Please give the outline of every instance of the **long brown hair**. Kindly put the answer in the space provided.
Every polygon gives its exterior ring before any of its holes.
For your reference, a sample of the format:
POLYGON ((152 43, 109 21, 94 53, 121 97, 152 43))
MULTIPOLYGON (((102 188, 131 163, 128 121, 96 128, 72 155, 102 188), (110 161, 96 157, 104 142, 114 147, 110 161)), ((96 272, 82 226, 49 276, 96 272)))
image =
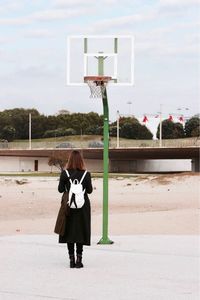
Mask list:
POLYGON ((70 154, 67 165, 67 169, 72 169, 85 170, 86 168, 85 169, 85 164, 83 160, 83 158, 81 154, 78 150, 73 150, 70 154))

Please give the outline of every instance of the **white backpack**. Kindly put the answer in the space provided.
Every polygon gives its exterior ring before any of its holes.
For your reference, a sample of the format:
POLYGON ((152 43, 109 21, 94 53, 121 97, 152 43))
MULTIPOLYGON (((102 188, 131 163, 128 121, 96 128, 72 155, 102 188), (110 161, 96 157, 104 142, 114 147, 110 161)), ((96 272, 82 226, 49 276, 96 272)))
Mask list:
POLYGON ((80 208, 84 205, 85 201, 84 197, 85 189, 83 191, 83 188, 82 183, 85 176, 87 172, 87 169, 84 173, 79 183, 78 179, 71 180, 68 170, 66 170, 66 173, 69 179, 70 183, 69 197, 68 204, 70 208, 76 209, 80 208))

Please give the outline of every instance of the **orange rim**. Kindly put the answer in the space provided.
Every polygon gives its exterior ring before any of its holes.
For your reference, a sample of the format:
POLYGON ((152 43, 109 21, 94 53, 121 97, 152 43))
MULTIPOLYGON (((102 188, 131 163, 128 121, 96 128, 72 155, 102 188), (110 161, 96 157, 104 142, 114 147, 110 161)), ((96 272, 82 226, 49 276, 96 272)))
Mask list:
POLYGON ((100 81, 107 82, 113 79, 111 78, 113 77, 107 76, 85 76, 84 78, 84 82, 91 81, 100 81))

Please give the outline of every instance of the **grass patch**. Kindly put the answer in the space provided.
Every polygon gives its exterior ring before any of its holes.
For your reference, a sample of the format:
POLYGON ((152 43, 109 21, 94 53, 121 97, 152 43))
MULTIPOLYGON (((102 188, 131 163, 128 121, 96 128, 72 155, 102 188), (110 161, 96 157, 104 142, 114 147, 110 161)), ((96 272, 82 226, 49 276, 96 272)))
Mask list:
MULTIPOLYGON (((56 137, 50 138, 32 139, 32 149, 38 149, 36 148, 47 149, 54 149, 58 145, 63 142, 70 142, 74 148, 87 148, 89 143, 93 141, 101 141, 102 137, 101 135, 75 135, 73 136, 56 137)), ((159 140, 139 140, 119 138, 120 147, 159 147, 159 140)), ((164 147, 179 147, 196 146, 200 146, 200 139, 193 137, 195 138, 173 139, 163 140, 162 143, 164 147)), ((29 140, 16 140, 9 143, 9 149, 28 149, 29 145, 29 140)), ((117 148, 117 141, 116 137, 110 137, 109 148, 117 148)))
MULTIPOLYGON (((102 136, 98 135, 75 135, 71 136, 67 136, 55 137, 48 138, 32 139, 31 141, 32 143, 43 142, 63 142, 74 141, 78 141, 78 142, 82 140, 85 141, 97 140, 101 140, 102 136)), ((29 140, 15 140, 11 143, 29 143, 29 140)))
MULTIPOLYGON (((54 173, 46 172, 27 172, 29 173, 23 172, 17 172, 15 173, 0 173, 0 176, 3 177, 58 177, 60 176, 60 172, 52 172, 54 173)), ((129 174, 113 173, 109 173, 109 179, 114 178, 121 177, 125 178, 136 177, 140 176, 140 174, 129 174)), ((91 173, 92 178, 103 178, 103 173, 91 173)))
POLYGON ((40 173, 36 172, 27 172, 29 173, 23 172, 20 172, 16 173, 0 173, 0 176, 5 177, 57 177, 61 174, 59 172, 57 173, 44 172, 40 173))

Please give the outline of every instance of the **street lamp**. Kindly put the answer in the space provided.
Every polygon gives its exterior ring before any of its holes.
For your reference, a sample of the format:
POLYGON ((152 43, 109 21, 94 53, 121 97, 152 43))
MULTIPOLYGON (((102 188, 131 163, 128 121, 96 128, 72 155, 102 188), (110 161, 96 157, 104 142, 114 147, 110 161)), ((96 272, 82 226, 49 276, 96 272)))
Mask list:
POLYGON ((129 106, 129 115, 131 115, 131 107, 132 103, 133 102, 129 101, 127 103, 129 106))
POLYGON ((160 110, 159 114, 160 118, 160 124, 159 139, 159 146, 162 147, 162 104, 160 104, 160 110))
POLYGON ((183 114, 183 111, 189 111, 189 108, 185 107, 178 107, 177 110, 181 113, 182 112, 183 114))
POLYGON ((176 109, 180 111, 182 110, 184 110, 188 111, 190 109, 186 107, 180 107, 176 109))
POLYGON ((31 113, 29 113, 29 150, 31 150, 31 113))

